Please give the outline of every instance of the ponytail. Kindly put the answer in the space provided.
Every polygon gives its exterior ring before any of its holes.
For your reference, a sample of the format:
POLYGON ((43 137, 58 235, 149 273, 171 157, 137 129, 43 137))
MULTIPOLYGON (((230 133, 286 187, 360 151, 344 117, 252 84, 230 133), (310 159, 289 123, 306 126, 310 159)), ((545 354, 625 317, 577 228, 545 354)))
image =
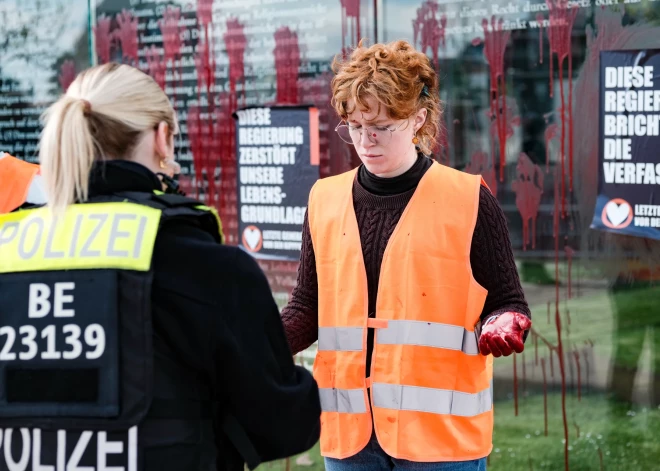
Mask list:
POLYGON ((65 96, 49 108, 44 115, 44 119, 47 123, 43 130, 40 141, 39 154, 46 191, 49 196, 48 205, 56 216, 65 212, 67 206, 77 201, 87 201, 88 193, 89 174, 95 158, 95 147, 86 112, 88 101, 65 96))
POLYGON ((176 117, 168 97, 152 78, 138 69, 127 65, 108 63, 81 72, 60 99, 48 108, 42 117, 45 125, 41 135, 39 153, 42 172, 49 198, 48 204, 55 215, 63 213, 68 205, 86 201, 88 197, 89 175, 95 161, 106 159, 129 160, 142 137, 162 122, 166 122, 171 130, 177 130, 176 117))

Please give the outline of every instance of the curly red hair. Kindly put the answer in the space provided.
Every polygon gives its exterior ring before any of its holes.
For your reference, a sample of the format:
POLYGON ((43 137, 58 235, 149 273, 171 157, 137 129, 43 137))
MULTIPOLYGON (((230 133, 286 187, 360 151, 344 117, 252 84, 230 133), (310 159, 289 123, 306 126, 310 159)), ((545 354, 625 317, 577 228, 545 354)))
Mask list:
POLYGON ((442 108, 439 96, 439 79, 428 57, 414 48, 411 44, 403 40, 399 40, 386 44, 379 43, 368 47, 363 46, 363 40, 344 61, 338 54, 333 61, 332 69, 335 74, 331 84, 332 90, 332 104, 341 119, 346 120, 356 107, 371 112, 365 101, 367 97, 372 97, 387 110, 388 115, 394 119, 406 119, 422 108, 427 108, 427 117, 424 124, 417 133, 420 151, 428 155, 434 150, 440 131, 440 120, 442 108), (352 98, 353 106, 349 108, 349 102, 352 98))

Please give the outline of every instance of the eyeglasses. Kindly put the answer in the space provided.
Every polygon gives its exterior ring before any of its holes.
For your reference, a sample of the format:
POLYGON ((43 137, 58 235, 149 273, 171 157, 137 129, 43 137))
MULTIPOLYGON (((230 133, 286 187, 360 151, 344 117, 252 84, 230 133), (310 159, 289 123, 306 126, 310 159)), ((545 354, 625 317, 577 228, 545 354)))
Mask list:
POLYGON ((335 129, 341 139, 346 143, 354 145, 362 140, 362 133, 365 131, 370 142, 377 145, 386 146, 391 140, 393 132, 400 130, 403 125, 408 123, 408 119, 398 125, 386 126, 370 126, 365 128, 352 126, 349 124, 343 124, 339 123, 335 129))

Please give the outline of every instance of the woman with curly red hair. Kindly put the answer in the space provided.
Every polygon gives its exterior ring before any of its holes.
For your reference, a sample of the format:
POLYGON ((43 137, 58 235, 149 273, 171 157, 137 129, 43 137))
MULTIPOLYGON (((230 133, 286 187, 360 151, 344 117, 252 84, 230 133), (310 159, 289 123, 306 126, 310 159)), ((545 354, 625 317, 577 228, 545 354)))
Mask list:
POLYGON ((319 180, 312 189, 303 230, 303 247, 296 289, 282 315, 290 347, 295 354, 319 340, 313 373, 319 385, 322 408, 321 450, 328 470, 391 469, 440 470, 485 470, 487 455, 491 452, 493 421, 492 358, 522 351, 525 332, 531 327, 530 312, 517 274, 504 214, 482 179, 438 164, 427 157, 437 141, 442 110, 438 90, 438 78, 428 58, 403 40, 387 44, 359 45, 347 59, 334 61, 333 104, 341 120, 335 130, 346 143, 353 145, 363 165, 345 174, 319 180))

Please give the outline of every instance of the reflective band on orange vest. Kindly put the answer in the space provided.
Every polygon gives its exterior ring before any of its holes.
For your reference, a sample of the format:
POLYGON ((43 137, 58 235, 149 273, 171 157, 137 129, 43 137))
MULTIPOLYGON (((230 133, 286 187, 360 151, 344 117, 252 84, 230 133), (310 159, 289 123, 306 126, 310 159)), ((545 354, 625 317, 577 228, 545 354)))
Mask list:
POLYGON ((492 410, 492 391, 490 387, 475 394, 471 394, 457 391, 435 389, 419 387, 378 383, 372 383, 372 390, 374 406, 388 409, 405 410, 470 417, 492 410))
MULTIPOLYGON (((475 355, 479 354, 476 336, 473 331, 467 330, 463 327, 439 323, 418 321, 396 320, 389 320, 385 328, 377 330, 376 343, 381 344, 393 344, 426 346, 461 351, 468 355, 475 355)), ((319 327, 318 351, 362 351, 364 328, 357 327, 319 327)))
POLYGON ((478 355, 477 340, 473 331, 469 331, 459 326, 439 323, 418 321, 400 320, 389 320, 387 328, 377 330, 377 344, 419 345, 461 351, 468 355, 478 355))
POLYGON ((319 391, 321 406, 323 411, 330 412, 351 413, 355 414, 366 413, 367 409, 365 401, 364 389, 347 389, 325 388, 320 388, 319 391))
POLYGON ((363 344, 363 328, 359 327, 343 327, 339 328, 325 327, 320 327, 318 338, 318 350, 323 351, 361 351, 363 344))

